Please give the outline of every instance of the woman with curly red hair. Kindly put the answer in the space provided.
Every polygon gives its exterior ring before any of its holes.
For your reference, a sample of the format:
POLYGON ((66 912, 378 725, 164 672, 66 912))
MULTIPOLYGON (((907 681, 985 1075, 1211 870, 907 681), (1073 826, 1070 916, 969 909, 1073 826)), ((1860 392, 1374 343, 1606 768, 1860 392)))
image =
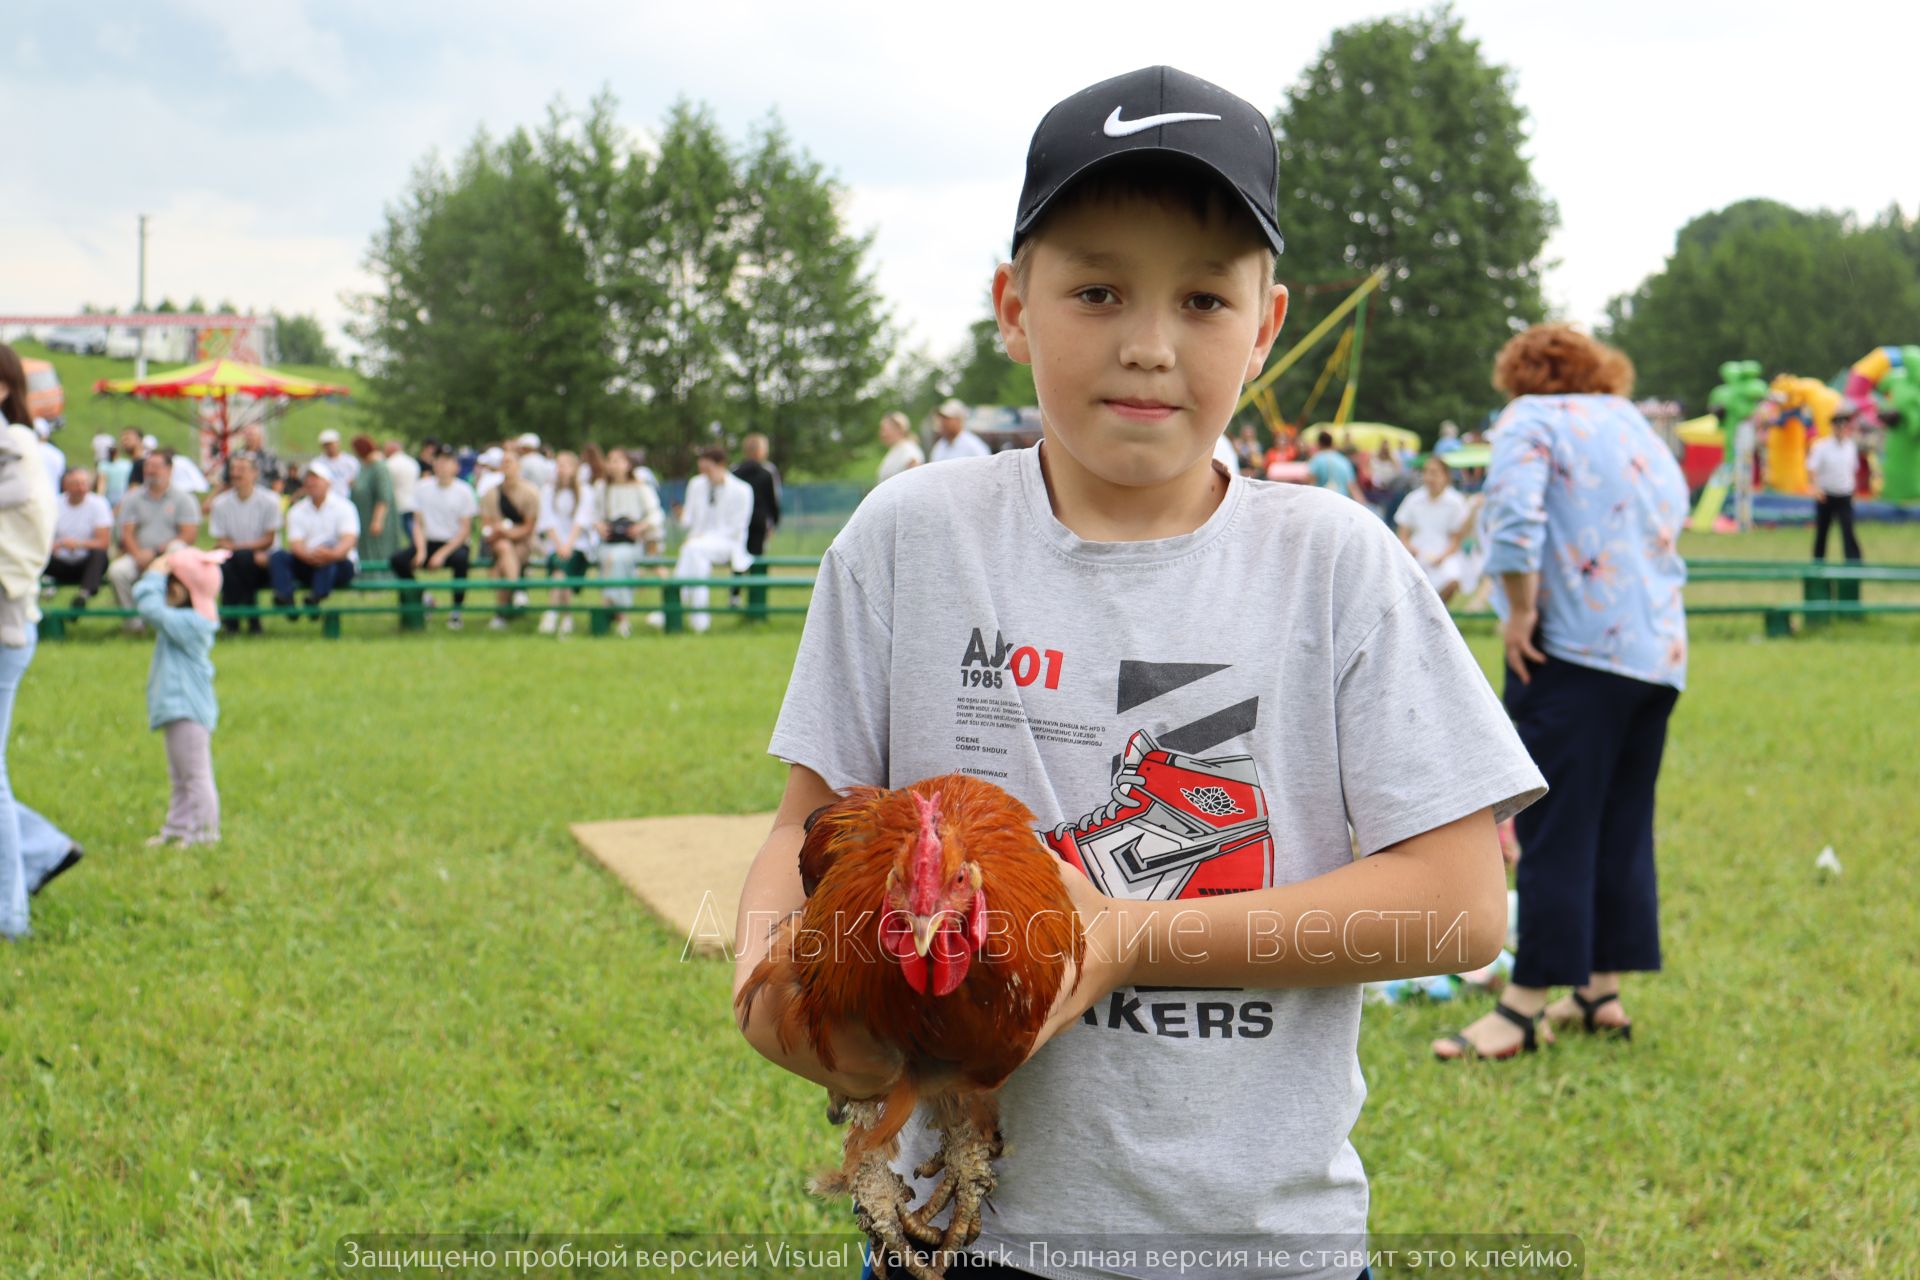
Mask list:
POLYGON ((1505 706, 1551 790, 1518 818, 1518 947, 1511 983, 1493 1012, 1433 1046, 1440 1058, 1512 1056, 1552 1037, 1538 1028, 1543 1019, 1625 1038, 1632 1026, 1619 1002, 1621 974, 1661 967, 1653 833, 1654 794, 1669 717, 1685 681, 1687 649, 1678 536, 1688 511, 1686 484, 1671 450, 1629 400, 1633 369, 1625 355, 1565 325, 1541 325, 1510 339, 1497 356, 1493 381, 1512 401, 1494 428, 1482 526, 1506 656, 1505 706), (1554 986, 1573 987, 1571 995, 1549 1004, 1554 986))

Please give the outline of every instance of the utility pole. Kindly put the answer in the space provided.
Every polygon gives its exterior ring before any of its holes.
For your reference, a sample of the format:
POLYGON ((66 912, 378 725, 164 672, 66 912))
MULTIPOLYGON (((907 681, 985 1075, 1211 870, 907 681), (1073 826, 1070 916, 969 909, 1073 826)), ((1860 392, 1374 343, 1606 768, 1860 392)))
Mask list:
MULTIPOLYGON (((147 215, 141 213, 138 220, 138 284, 135 311, 137 315, 144 317, 147 310, 145 295, 146 273, 147 215)), ((137 347, 135 377, 143 380, 147 374, 145 343, 146 325, 136 325, 137 347)))

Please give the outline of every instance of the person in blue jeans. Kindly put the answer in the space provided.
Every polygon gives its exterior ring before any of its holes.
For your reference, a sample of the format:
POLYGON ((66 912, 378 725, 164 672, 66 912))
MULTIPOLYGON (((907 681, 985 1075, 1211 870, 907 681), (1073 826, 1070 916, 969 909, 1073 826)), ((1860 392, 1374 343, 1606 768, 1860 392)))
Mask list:
POLYGON ((286 547, 273 553, 268 564, 275 606, 292 607, 297 586, 308 589, 307 605, 316 606, 334 590, 346 587, 353 579, 357 565, 357 546, 361 529, 356 508, 343 496, 332 492, 332 478, 321 466, 309 464, 304 482, 304 497, 287 512, 285 531, 286 547))

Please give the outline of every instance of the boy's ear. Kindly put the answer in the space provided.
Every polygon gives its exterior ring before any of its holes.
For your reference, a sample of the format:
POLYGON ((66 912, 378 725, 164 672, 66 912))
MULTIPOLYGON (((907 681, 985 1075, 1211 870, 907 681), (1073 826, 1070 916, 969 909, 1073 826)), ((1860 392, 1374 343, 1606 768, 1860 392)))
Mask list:
POLYGON ((1014 270, 1011 263, 1001 263, 996 269, 992 287, 992 301, 1001 339, 1010 359, 1019 364, 1031 364, 1031 354, 1025 327, 1025 315, 1024 302, 1014 281, 1014 270))
POLYGON ((1270 286, 1266 309, 1247 368, 1243 376, 1243 385, 1258 377, 1265 365, 1272 348, 1284 324, 1288 309, 1289 297, 1286 287, 1277 283, 1270 286))

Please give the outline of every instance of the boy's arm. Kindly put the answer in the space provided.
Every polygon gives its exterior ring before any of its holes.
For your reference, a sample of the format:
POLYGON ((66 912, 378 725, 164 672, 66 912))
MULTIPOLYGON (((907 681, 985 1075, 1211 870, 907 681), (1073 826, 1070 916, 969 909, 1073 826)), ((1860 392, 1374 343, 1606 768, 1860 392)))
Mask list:
MULTIPOLYGON (((735 997, 768 952, 774 927, 804 905, 797 858, 804 839, 803 823, 815 810, 840 798, 817 773, 798 764, 791 766, 788 781, 772 829, 751 866, 742 895, 736 927, 734 990, 735 997)), ((776 1037, 780 993, 768 986, 754 1002, 751 1017, 743 1032, 751 1046, 778 1066, 850 1097, 868 1097, 886 1085, 892 1075, 880 1054, 864 1054, 855 1028, 837 1028, 834 1040, 839 1070, 832 1073, 822 1066, 809 1045, 800 1042, 784 1050, 776 1037), (863 1059, 872 1056, 871 1070, 863 1069, 863 1059)))
POLYGON ((1311 879, 1257 891, 1167 902, 1106 899, 1078 871, 1062 866, 1088 938, 1084 974, 1072 1000, 1056 1007, 1041 1042, 1069 1024, 1118 986, 1281 988, 1330 986, 1475 969, 1491 962, 1500 951, 1507 925, 1504 871, 1491 809, 1484 809, 1311 879))

